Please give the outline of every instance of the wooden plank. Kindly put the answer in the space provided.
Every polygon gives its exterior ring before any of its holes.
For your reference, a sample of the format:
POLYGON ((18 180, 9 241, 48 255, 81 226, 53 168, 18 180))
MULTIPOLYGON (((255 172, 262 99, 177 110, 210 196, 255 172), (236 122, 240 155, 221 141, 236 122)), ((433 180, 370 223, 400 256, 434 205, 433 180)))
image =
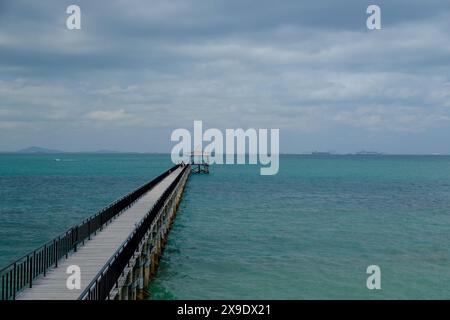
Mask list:
POLYGON ((81 293, 89 284, 135 228, 136 224, 141 220, 156 202, 163 193, 181 172, 182 168, 178 168, 151 190, 141 197, 136 203, 121 214, 96 235, 91 237, 91 240, 85 242, 85 246, 79 246, 77 252, 70 255, 67 259, 59 261, 58 267, 48 271, 47 276, 34 281, 33 288, 26 289, 17 296, 16 300, 74 300, 78 298, 81 293), (67 277, 66 270, 70 265, 76 265, 80 267, 81 271, 81 289, 69 290, 66 286, 67 277))

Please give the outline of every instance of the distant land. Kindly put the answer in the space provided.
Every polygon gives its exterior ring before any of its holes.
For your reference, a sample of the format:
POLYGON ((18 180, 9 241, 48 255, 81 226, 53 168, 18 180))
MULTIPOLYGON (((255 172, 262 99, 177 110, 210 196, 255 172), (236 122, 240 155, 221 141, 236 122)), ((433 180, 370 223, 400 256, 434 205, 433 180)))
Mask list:
POLYGON ((364 151, 359 151, 355 153, 350 153, 342 154, 334 152, 326 151, 315 151, 311 152, 311 155, 319 155, 323 156, 330 155, 385 155, 385 153, 383 153, 375 151, 368 151, 362 150, 364 151))
POLYGON ((16 151, 16 153, 22 153, 39 154, 60 153, 64 153, 64 151, 53 149, 41 148, 43 147, 30 146, 32 147, 29 147, 16 151))
POLYGON ((10 153, 31 154, 51 154, 72 153, 92 153, 107 154, 116 153, 120 153, 122 152, 111 150, 104 150, 81 152, 69 152, 61 150, 45 148, 41 147, 33 146, 11 152, 10 153))
POLYGON ((367 151, 363 150, 363 151, 356 152, 356 155, 382 155, 384 154, 376 151, 367 151))
POLYGON ((95 151, 91 153, 102 153, 106 154, 117 153, 121 153, 120 151, 108 150, 97 150, 99 151, 95 151))

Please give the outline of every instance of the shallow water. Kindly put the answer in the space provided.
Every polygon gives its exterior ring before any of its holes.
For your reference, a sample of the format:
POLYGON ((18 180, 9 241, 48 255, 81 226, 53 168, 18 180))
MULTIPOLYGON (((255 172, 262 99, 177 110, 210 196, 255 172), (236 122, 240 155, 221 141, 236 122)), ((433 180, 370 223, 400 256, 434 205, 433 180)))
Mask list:
POLYGON ((345 157, 284 156, 281 161, 281 172, 275 177, 260 177, 256 167, 232 166, 213 167, 211 176, 193 176, 190 180, 156 278, 150 289, 151 298, 162 299, 362 299, 449 298, 450 268, 450 157, 345 157), (371 291, 366 288, 367 266, 380 265, 382 277, 382 291, 371 291))
MULTIPOLYGON (((450 157, 430 156, 282 156, 279 175, 260 177, 258 166, 212 166, 210 176, 191 176, 156 277, 149 290, 152 299, 299 299, 362 298, 375 299, 450 298, 447 284, 450 280, 450 157), (382 291, 369 291, 366 287, 366 267, 373 264, 381 266, 382 291)), ((0 265, 4 266, 162 172, 171 165, 169 155, 112 154, 108 155, 77 154, 65 155, 0 155, 0 265)))

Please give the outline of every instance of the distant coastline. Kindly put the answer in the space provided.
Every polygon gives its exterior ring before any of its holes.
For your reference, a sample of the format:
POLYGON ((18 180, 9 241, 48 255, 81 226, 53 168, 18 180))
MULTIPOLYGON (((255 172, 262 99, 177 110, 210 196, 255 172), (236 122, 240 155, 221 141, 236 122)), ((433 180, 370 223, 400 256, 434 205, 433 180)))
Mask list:
MULTIPOLYGON (((31 154, 35 155, 44 154, 135 154, 148 153, 146 152, 132 152, 134 151, 125 152, 113 150, 106 150, 82 151, 67 151, 55 149, 44 148, 42 147, 33 146, 14 151, 0 151, 0 154, 31 154)), ((159 153, 153 152, 147 152, 150 154, 157 154, 159 153)))
MULTIPOLYGON (((0 154, 12 154, 35 155, 58 154, 156 154, 167 155, 171 153, 169 152, 136 151, 122 151, 103 149, 91 151, 68 151, 35 146, 33 146, 13 151, 0 151, 0 154)), ((360 151, 343 153, 345 152, 323 151, 310 151, 294 153, 286 153, 280 152, 280 155, 287 155, 318 156, 322 157, 333 156, 450 156, 450 154, 442 153, 428 153, 430 154, 422 153, 390 153, 374 151, 367 151, 364 150, 360 151)))

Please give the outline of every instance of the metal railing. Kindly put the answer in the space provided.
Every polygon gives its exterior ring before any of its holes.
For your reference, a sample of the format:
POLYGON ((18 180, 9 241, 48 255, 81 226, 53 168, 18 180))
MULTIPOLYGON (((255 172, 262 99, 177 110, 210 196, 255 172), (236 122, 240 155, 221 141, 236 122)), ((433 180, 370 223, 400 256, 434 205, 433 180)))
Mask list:
POLYGON ((186 172, 186 170, 190 170, 189 165, 185 165, 182 171, 164 192, 134 230, 105 265, 82 293, 79 298, 79 300, 104 300, 109 299, 109 294, 114 287, 118 287, 118 281, 125 268, 129 263, 136 250, 137 250, 144 239, 154 220, 160 211, 164 206, 166 199, 167 201, 186 172))
POLYGON ((72 252, 76 252, 78 245, 86 240, 90 240, 91 236, 96 233, 101 229, 110 221, 130 206, 137 200, 181 165, 177 165, 163 173, 151 181, 147 183, 113 203, 96 214, 84 220, 78 225, 72 227, 64 233, 53 239, 37 249, 15 261, 0 271, 0 300, 14 300, 18 292, 26 288, 31 288, 34 280, 42 276, 46 276, 47 271, 51 268, 58 267, 58 262, 61 258, 66 257, 72 252))

